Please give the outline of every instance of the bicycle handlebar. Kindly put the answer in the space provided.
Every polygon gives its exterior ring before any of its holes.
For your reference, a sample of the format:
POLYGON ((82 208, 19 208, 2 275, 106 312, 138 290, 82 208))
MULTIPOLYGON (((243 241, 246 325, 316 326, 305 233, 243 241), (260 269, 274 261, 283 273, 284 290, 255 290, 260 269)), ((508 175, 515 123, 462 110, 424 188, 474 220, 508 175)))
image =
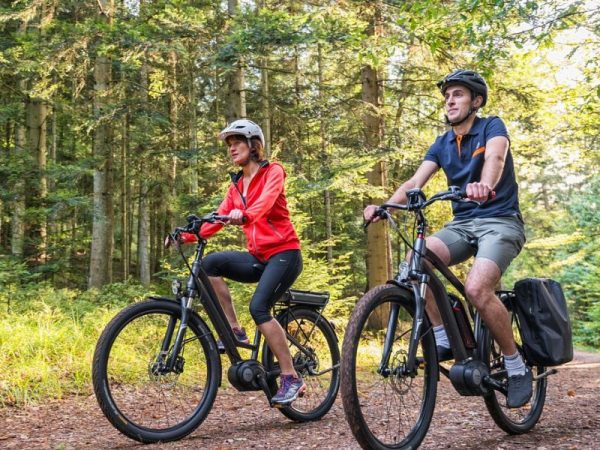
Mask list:
MULTIPOLYGON (((178 243, 179 237, 182 233, 191 233, 199 237, 199 232, 203 223, 225 223, 230 221, 232 217, 225 215, 219 215, 215 212, 212 212, 201 217, 194 215, 190 215, 186 217, 188 224, 180 227, 176 227, 173 232, 169 233, 165 241, 166 246, 169 239, 178 243)), ((243 216, 242 222, 246 222, 247 218, 243 216)))
MULTIPOLYGON (((430 205, 438 201, 445 201, 447 200, 461 202, 474 203, 480 206, 481 202, 469 199, 464 191, 456 186, 450 186, 447 190, 436 193, 427 201, 423 193, 420 189, 412 189, 407 192, 408 201, 406 204, 390 203, 385 203, 379 206, 371 219, 366 221, 364 227, 365 228, 372 222, 373 218, 378 217, 389 220, 390 216, 388 209, 397 209, 416 212, 421 211, 430 205)), ((491 191, 488 196, 488 201, 496 197, 495 191, 491 191)))

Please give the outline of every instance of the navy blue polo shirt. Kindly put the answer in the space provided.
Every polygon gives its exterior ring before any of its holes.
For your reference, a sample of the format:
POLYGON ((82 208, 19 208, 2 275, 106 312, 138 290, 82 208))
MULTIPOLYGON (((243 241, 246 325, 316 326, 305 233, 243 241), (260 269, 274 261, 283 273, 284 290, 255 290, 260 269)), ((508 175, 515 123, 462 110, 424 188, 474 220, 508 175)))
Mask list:
MULTIPOLYGON (((486 144, 492 138, 498 136, 508 137, 507 129, 500 118, 492 116, 485 118, 477 117, 469 132, 462 136, 457 136, 452 129, 437 138, 426 154, 424 159, 436 163, 445 173, 449 186, 458 186, 465 192, 467 184, 480 181, 485 156, 486 144)), ((453 202, 452 206, 455 219, 498 217, 520 215, 518 196, 518 186, 516 182, 512 155, 509 148, 501 178, 495 188, 496 198, 483 203, 479 206, 473 203, 465 203, 453 202)))

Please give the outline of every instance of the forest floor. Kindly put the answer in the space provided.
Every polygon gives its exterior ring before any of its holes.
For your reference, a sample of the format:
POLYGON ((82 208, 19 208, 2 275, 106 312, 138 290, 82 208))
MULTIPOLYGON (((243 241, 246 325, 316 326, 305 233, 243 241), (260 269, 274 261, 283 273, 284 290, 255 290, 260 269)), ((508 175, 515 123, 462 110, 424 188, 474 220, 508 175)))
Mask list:
MULTIPOLYGON (((196 431, 181 441, 165 444, 142 445, 125 437, 115 430, 102 415, 94 396, 78 396, 20 409, 14 408, 0 409, 0 449, 132 449, 136 448, 155 449, 359 449, 347 425, 339 398, 330 412, 321 421, 300 424, 289 421, 275 409, 269 408, 263 396, 256 392, 242 393, 230 388, 219 391, 214 407, 206 420, 196 431)), ((497 427, 488 414, 482 399, 473 397, 461 397, 454 390, 448 380, 443 377, 439 385, 438 400, 432 424, 421 448, 428 449, 450 448, 473 449, 564 449, 575 450, 600 448, 600 354, 576 352, 574 361, 559 368, 559 373, 550 377, 546 404, 540 421, 530 433, 511 437, 497 427)))

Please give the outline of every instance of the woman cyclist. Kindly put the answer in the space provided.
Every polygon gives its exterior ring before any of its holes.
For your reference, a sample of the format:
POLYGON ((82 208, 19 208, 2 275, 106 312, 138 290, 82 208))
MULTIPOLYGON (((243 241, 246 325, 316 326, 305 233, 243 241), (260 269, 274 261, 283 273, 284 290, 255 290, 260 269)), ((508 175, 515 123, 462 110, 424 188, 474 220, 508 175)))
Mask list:
MULTIPOLYGON (((247 119, 235 120, 221 132, 218 137, 227 144, 233 163, 242 169, 236 174, 231 174, 232 182, 224 199, 217 210, 218 215, 230 216, 229 224, 241 226, 246 236, 248 252, 232 251, 216 252, 204 257, 203 266, 219 299, 231 327, 238 341, 249 342, 248 337, 238 321, 230 293, 224 278, 247 283, 258 283, 250 303, 250 312, 256 324, 279 362, 281 370, 280 388, 272 400, 273 405, 288 405, 305 392, 306 386, 300 375, 295 371, 283 328, 271 315, 272 304, 291 286, 302 270, 302 260, 299 240, 289 216, 284 189, 285 172, 280 164, 267 161, 264 157, 263 150, 265 145, 263 132, 257 124, 247 119)), ((223 224, 204 224, 199 232, 203 238, 208 238, 220 230, 223 224)), ((184 234, 181 242, 191 242, 197 238, 192 234, 184 234)))

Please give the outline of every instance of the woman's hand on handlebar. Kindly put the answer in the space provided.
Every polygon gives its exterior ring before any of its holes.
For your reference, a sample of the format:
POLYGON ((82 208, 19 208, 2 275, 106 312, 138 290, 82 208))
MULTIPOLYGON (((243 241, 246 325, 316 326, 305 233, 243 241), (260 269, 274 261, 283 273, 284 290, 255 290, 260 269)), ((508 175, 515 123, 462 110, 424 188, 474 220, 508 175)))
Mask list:
POLYGON ((243 211, 238 209, 234 209, 229 212, 228 217, 229 215, 229 223, 233 225, 242 225, 246 220, 246 218, 243 211))

